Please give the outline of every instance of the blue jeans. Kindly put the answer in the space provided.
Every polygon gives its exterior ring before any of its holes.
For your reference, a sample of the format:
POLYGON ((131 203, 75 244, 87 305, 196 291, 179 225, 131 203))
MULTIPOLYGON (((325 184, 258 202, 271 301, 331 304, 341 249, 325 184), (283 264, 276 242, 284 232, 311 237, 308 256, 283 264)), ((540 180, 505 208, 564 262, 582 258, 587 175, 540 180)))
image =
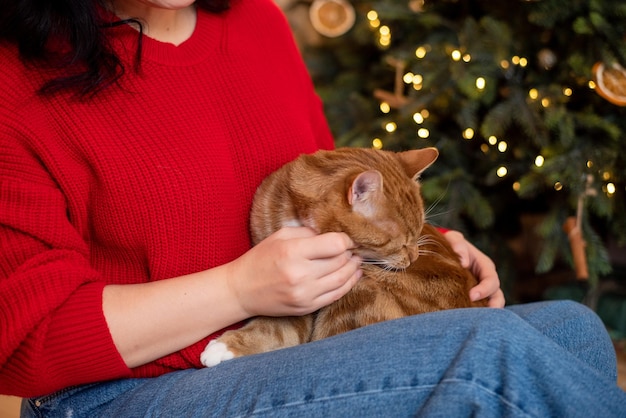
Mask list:
POLYGON ((237 416, 300 417, 400 417, 411 416, 448 417, 591 417, 626 417, 626 393, 617 387, 615 351, 602 323, 592 311, 575 302, 562 301, 513 306, 502 310, 482 308, 445 311, 415 316, 373 325, 317 342, 283 350, 231 360, 209 369, 179 371, 151 379, 127 379, 77 387, 44 398, 25 400, 22 407, 22 417, 233 417, 237 416))

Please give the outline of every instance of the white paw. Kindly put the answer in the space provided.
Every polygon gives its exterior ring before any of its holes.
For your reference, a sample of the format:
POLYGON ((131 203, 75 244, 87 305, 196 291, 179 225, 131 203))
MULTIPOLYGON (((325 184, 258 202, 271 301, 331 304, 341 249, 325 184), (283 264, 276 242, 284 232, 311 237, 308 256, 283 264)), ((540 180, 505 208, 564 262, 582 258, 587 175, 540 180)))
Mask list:
POLYGON ((201 354, 200 359, 201 363, 206 367, 212 367, 220 363, 225 360, 229 360, 234 358, 234 354, 230 351, 228 349, 227 345, 223 343, 212 339, 201 354))

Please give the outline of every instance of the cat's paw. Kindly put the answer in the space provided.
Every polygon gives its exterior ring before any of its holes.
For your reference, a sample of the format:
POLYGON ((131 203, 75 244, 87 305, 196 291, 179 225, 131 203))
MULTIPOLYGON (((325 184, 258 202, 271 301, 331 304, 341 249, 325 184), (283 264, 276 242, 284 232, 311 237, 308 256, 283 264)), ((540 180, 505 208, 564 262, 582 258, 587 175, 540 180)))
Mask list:
POLYGON ((228 360, 234 358, 234 353, 229 350, 227 345, 223 343, 212 339, 201 354, 200 359, 201 363, 206 367, 211 367, 215 366, 223 361, 228 360))

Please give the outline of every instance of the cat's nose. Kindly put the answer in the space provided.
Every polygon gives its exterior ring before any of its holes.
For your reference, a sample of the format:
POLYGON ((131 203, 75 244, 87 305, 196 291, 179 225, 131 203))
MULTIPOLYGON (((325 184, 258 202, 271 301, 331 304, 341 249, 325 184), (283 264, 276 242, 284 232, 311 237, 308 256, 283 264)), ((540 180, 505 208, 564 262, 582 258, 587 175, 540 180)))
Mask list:
POLYGON ((407 247, 408 256, 409 256, 410 263, 412 263, 416 261, 419 255, 419 250, 416 246, 415 248, 411 247, 407 247))

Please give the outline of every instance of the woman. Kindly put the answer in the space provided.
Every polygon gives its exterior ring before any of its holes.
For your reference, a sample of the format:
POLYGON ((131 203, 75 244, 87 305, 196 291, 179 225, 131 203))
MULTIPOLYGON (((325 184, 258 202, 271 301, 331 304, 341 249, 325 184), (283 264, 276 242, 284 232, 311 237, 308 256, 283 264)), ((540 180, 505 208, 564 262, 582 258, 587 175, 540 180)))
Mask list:
MULTIPOLYGON (((300 347, 230 361, 211 369, 199 369, 199 354, 212 337, 254 315, 297 315, 314 311, 343 296, 360 278, 359 259, 351 254, 351 240, 343 234, 317 235, 305 228, 285 228, 250 250, 246 221, 254 189, 267 174, 299 154, 334 146, 321 107, 282 15, 269 0, 198 1, 188 0, 67 0, 40 5, 30 1, 2 2, 0 59, 0 263, 1 281, 0 392, 24 397, 22 416, 85 416, 382 415, 397 416, 430 413, 451 415, 578 415, 592 410, 605 416, 624 412, 625 396, 615 385, 615 357, 600 320, 585 308, 573 303, 538 304, 510 308, 448 311, 380 324, 300 347)), ((493 263, 455 232, 447 235, 481 281, 471 292, 473 299, 488 298, 493 308, 505 305, 493 263)))

